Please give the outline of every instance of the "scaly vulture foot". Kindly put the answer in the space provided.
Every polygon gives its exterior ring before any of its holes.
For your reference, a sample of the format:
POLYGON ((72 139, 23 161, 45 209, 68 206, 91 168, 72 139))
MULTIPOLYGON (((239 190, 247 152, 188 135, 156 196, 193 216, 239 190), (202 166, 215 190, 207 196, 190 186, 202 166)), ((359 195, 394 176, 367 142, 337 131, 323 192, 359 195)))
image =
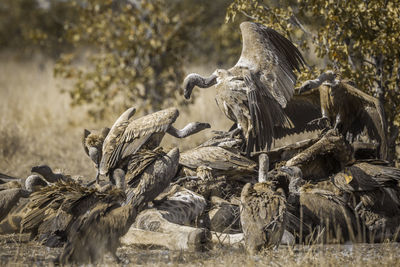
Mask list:
POLYGON ((328 128, 332 127, 330 125, 329 119, 326 117, 320 117, 322 118, 315 119, 307 123, 309 125, 316 125, 321 128, 326 129, 324 128, 328 128))

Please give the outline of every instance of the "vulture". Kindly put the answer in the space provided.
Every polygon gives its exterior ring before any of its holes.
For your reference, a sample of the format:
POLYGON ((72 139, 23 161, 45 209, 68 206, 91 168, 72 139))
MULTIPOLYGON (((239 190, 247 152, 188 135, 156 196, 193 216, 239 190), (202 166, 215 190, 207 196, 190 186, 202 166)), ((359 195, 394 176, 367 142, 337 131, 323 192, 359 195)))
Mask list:
POLYGON ((332 177, 332 181, 338 188, 344 192, 354 194, 356 198, 360 201, 358 207, 362 205, 383 214, 384 213, 388 216, 394 216, 400 214, 400 169, 388 166, 376 164, 372 164, 368 162, 358 162, 349 166, 332 177))
MULTIPOLYGON (((183 138, 210 127, 209 123, 192 122, 180 130, 176 129, 172 125, 179 115, 179 111, 175 108, 169 108, 135 119, 132 118, 136 110, 132 107, 125 111, 117 120, 112 127, 105 139, 102 146, 102 155, 99 167, 99 171, 101 175, 109 175, 111 181, 113 181, 113 170, 117 168, 127 171, 127 166, 132 162, 131 158, 135 155, 134 164, 140 163, 147 164, 140 169, 145 169, 147 165, 155 161, 149 159, 150 153, 137 153, 141 150, 155 150, 159 145, 166 132, 177 138, 183 138), (143 157, 149 158, 145 161, 143 157)), ((153 154, 155 158, 162 152, 158 150, 153 154)), ((126 178, 126 180, 129 183, 131 179, 126 178)), ((135 165, 135 170, 139 167, 135 165)), ((137 175, 133 175, 133 178, 137 175)))
POLYGON ((21 222, 21 232, 31 232, 31 238, 36 238, 44 245, 51 247, 57 247, 62 245, 67 239, 67 235, 70 228, 74 221, 94 207, 96 203, 101 202, 115 201, 116 200, 123 202, 125 199, 125 195, 120 189, 106 188, 102 191, 92 188, 85 187, 74 181, 60 181, 52 185, 47 187, 31 195, 27 207, 27 211, 21 222))
POLYGON ((340 197, 329 191, 317 188, 314 185, 306 184, 299 189, 300 214, 298 215, 306 225, 310 225, 313 230, 317 229, 317 227, 325 228, 324 235, 325 242, 330 242, 334 241, 339 242, 344 242, 350 240, 355 242, 358 235, 358 231, 361 226, 357 224, 359 222, 350 206, 340 197))
MULTIPOLYGON (((25 179, 20 179, 14 178, 18 180, 12 187, 0 191, 0 234, 14 233, 18 233, 20 229, 20 223, 26 211, 25 207, 29 197, 33 192, 37 192, 43 187, 47 186, 48 184, 45 180, 38 175, 33 174, 29 176, 25 179)), ((13 183, 9 182, 5 184, 13 183)))
POLYGON ((390 239, 395 241, 399 241, 400 225, 400 169, 386 166, 386 162, 377 160, 373 161, 371 160, 367 162, 357 162, 352 165, 348 166, 341 172, 332 177, 332 180, 337 187, 344 192, 350 195, 349 203, 354 206, 357 213, 368 228, 370 235, 370 241, 381 242, 386 239, 390 239))
POLYGON ((102 149, 103 143, 106 137, 110 130, 110 128, 106 127, 104 127, 100 132, 92 131, 92 132, 84 128, 84 132, 82 140, 83 147, 85 152, 95 164, 97 172, 95 181, 98 185, 99 183, 99 167, 102 154, 102 149))
POLYGON ((25 178, 18 178, 12 177, 11 179, 3 180, 3 183, 0 183, 0 191, 11 189, 19 189, 28 190, 29 192, 33 192, 37 186, 46 186, 48 182, 39 176, 40 175, 33 174, 25 178))
POLYGON ((187 76, 183 82, 184 98, 189 99, 194 87, 207 88, 216 84, 216 102, 222 111, 234 124, 232 131, 232 135, 241 131, 246 141, 244 148, 247 154, 256 151, 262 151, 270 149, 276 134, 276 127, 293 128, 293 123, 284 110, 293 96, 296 79, 295 70, 299 71, 305 62, 299 50, 287 39, 274 30, 258 23, 244 22, 240 25, 243 43, 242 52, 237 64, 229 69, 217 69, 211 76, 206 78, 194 73, 187 76))
MULTIPOLYGON (((4 219, 9 213, 19 202, 21 198, 28 198, 31 193, 37 191, 42 187, 47 186, 47 182, 43 180, 40 176, 36 175, 31 175, 23 180, 24 184, 22 185, 18 182, 16 187, 12 187, 0 191, 0 221, 4 219)), ((22 178, 21 181, 22 183, 22 178)))
POLYGON ((285 166, 281 168, 291 176, 290 180, 288 198, 287 197, 288 215, 287 230, 297 237, 300 242, 310 242, 315 241, 321 237, 323 242, 332 242, 361 241, 366 239, 359 240, 362 234, 362 225, 350 205, 348 205, 346 198, 339 195, 329 190, 322 189, 321 186, 326 188, 326 184, 319 183, 312 184, 303 179, 303 174, 299 167, 294 166, 290 167, 285 166))
POLYGON ((246 249, 251 255, 265 248, 278 247, 282 238, 285 228, 287 217, 286 197, 283 187, 282 189, 276 181, 267 181, 267 174, 269 166, 268 161, 268 156, 262 153, 259 157, 260 164, 259 169, 259 183, 253 184, 247 183, 243 188, 241 195, 240 220, 242 225, 246 249))
POLYGON ((368 143, 378 143, 380 158, 386 160, 388 151, 386 132, 386 121, 383 107, 377 98, 369 95, 354 87, 349 80, 337 80, 333 72, 329 71, 322 74, 316 79, 305 82, 298 90, 299 95, 306 96, 310 104, 320 107, 321 111, 322 117, 310 123, 326 124, 338 129, 349 142, 361 141, 366 137, 368 143))
POLYGON ((14 188, 12 189, 8 189, 0 191, 0 221, 4 219, 8 214, 13 207, 17 205, 20 199, 21 198, 25 198, 29 196, 29 192, 26 190, 19 188, 14 188))
MULTIPOLYGON (((134 159, 130 161, 126 175, 127 183, 126 193, 128 202, 137 197, 144 198, 144 202, 150 201, 156 197, 160 193, 170 184, 171 180, 176 174, 178 170, 179 160, 180 154, 178 148, 175 148, 167 153, 147 150, 142 152, 142 154, 138 160, 134 159), (154 175, 154 173, 160 174, 160 177, 154 175), (148 167, 143 169, 143 165, 148 167), (161 173, 165 175, 161 176, 161 173)), ((131 201, 135 203, 135 200, 131 201)))
POLYGON ((47 182, 51 183, 55 183, 59 181, 70 181, 74 180, 68 175, 66 175, 59 173, 54 173, 51 168, 47 165, 38 165, 40 166, 35 166, 31 168, 31 172, 34 173, 40 174, 47 182))
POLYGON ((0 234, 4 235, 5 234, 16 234, 20 233, 21 229, 21 222, 25 215, 28 210, 27 205, 29 202, 29 198, 24 198, 24 197, 19 199, 18 203, 15 204, 10 210, 0 223, 0 234))
MULTIPOLYGON (((175 175, 178 167, 179 157, 179 150, 174 148, 161 158, 148 166, 144 172, 138 185, 131 191, 127 190, 127 199, 123 201, 120 199, 110 199, 100 201, 91 206, 93 207, 84 213, 75 220, 67 233, 68 239, 59 258, 60 262, 64 264, 69 263, 84 263, 101 261, 106 252, 110 252, 115 259, 119 261, 116 255, 116 251, 119 245, 119 239, 128 232, 129 229, 134 222, 138 213, 143 210, 147 202, 154 200, 169 184, 171 180, 175 175), (133 196, 128 196, 133 192, 133 196)), ((120 184, 124 185, 124 171, 118 171, 117 177, 120 178, 120 184)))

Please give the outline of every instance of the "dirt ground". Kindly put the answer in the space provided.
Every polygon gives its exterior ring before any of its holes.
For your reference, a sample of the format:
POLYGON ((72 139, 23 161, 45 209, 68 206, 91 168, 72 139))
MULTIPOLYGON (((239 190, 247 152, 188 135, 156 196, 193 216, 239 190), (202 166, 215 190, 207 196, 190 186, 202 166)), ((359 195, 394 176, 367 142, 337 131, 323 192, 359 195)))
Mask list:
MULTIPOLYGON (((100 265, 115 266, 139 265, 146 266, 256 266, 367 266, 400 266, 400 243, 384 243, 382 244, 313 245, 311 246, 280 246, 277 250, 267 251, 262 254, 254 256, 247 255, 242 248, 237 248, 219 247, 207 252, 197 252, 197 253, 174 251, 143 249, 125 246, 118 249, 117 253, 121 260, 120 264, 115 263, 110 255, 106 255, 100 265)), ((47 248, 35 242, 26 242, 18 243, 19 235, 0 236, 0 266, 54 266, 53 261, 61 251, 61 248, 47 248)), ((22 238, 26 240, 26 235, 22 238)))

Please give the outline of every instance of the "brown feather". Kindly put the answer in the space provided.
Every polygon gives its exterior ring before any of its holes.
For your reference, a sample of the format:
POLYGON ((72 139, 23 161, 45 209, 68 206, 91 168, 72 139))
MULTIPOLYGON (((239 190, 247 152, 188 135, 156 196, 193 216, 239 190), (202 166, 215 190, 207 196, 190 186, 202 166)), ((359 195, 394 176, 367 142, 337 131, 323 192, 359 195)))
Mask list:
MULTIPOLYGON (((135 153, 144 145, 151 140, 153 135, 157 136, 158 133, 165 133, 178 116, 180 112, 175 108, 169 108, 139 118, 134 120, 124 121, 113 126, 103 145, 103 153, 100 165, 100 174, 107 174, 109 170, 115 168, 120 160, 135 153)), ((154 144, 155 146, 149 149, 153 149, 160 144, 154 144)))
POLYGON ((277 247, 280 243, 285 228, 286 220, 286 202, 285 195, 282 190, 277 190, 274 182, 264 182, 253 185, 247 183, 241 192, 241 211, 240 216, 246 247, 250 253, 254 253, 266 248, 277 247))
POLYGON ((253 161, 241 155, 240 151, 236 151, 233 149, 229 150, 221 147, 215 146, 201 146, 181 153, 179 163, 184 166, 194 170, 201 166, 211 167, 214 178, 221 175, 226 175, 233 179, 236 176, 242 177, 248 175, 255 176, 256 172, 257 164, 253 161))

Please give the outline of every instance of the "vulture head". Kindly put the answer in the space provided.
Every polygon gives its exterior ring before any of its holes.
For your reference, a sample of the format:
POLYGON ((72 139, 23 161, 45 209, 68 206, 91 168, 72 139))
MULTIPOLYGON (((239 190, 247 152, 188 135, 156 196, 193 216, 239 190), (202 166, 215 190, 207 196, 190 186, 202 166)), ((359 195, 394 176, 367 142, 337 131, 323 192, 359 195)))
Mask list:
POLYGON ((50 176, 53 175, 53 171, 52 170, 49 166, 45 165, 38 165, 40 166, 35 166, 31 168, 31 172, 40 174, 41 175, 44 177, 50 176))
POLYGON ((184 96, 186 99, 190 99, 191 94, 194 87, 197 86, 201 88, 207 88, 212 86, 216 84, 217 82, 217 75, 213 73, 211 76, 207 77, 202 77, 201 75, 194 73, 192 73, 187 76, 184 80, 183 85, 184 92, 184 96))

